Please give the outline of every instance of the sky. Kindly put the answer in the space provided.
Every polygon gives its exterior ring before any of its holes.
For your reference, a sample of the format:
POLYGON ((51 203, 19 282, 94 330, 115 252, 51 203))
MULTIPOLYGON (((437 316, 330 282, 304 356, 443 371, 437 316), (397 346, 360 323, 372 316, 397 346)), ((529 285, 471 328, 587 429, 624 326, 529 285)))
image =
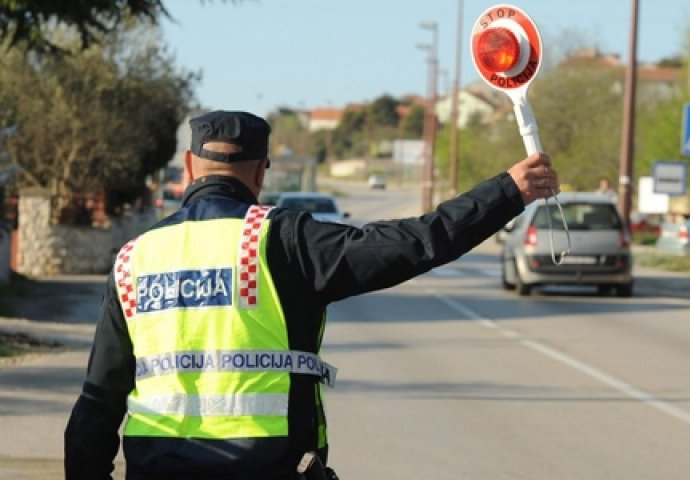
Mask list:
MULTIPOLYGON (((202 73, 203 78, 196 90, 201 106, 213 109, 246 110, 263 116, 281 106, 302 109, 325 107, 342 108, 351 103, 369 102, 384 94, 399 97, 406 94, 425 95, 427 88, 427 53, 419 46, 432 43, 433 32, 420 26, 424 21, 438 24, 439 89, 441 95, 452 88, 458 50, 460 60, 460 82, 463 86, 478 79, 470 55, 470 36, 474 23, 486 9, 503 2, 484 0, 239 0, 165 0, 165 5, 173 19, 162 21, 164 38, 179 68, 202 73), (457 25, 461 23, 460 49, 457 48, 457 25), (458 23, 459 3, 463 3, 462 21, 458 23)), ((631 12, 631 0, 515 0, 508 2, 526 12, 536 23, 543 41, 544 56, 556 58, 571 45, 595 46, 604 53, 618 54, 627 63, 631 12)), ((639 0, 638 62, 653 62, 682 53, 690 24, 690 0, 639 0)))

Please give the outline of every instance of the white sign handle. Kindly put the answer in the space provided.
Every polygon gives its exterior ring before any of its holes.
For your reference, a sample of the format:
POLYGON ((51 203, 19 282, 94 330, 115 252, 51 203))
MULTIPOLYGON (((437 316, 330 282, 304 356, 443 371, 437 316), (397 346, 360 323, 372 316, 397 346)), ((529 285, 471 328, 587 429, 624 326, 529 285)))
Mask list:
POLYGON ((516 121, 526 149, 527 155, 544 152, 539 137, 537 123, 531 106, 526 96, 526 88, 521 95, 509 95, 513 103, 513 108, 516 121))

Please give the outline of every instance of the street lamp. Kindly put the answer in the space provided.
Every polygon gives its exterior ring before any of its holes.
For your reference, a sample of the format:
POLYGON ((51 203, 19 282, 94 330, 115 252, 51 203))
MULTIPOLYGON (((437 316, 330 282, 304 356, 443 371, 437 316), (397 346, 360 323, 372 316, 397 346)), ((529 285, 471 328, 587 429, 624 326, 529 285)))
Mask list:
POLYGON ((424 126, 424 132, 425 152, 424 159, 422 189, 422 207, 424 211, 430 211, 433 203, 434 175, 434 147, 436 135, 436 116, 435 112, 437 92, 438 60, 437 56, 438 48, 438 27, 436 22, 421 22, 419 26, 432 32, 432 44, 420 44, 416 47, 428 51, 427 61, 428 69, 428 95, 424 126))

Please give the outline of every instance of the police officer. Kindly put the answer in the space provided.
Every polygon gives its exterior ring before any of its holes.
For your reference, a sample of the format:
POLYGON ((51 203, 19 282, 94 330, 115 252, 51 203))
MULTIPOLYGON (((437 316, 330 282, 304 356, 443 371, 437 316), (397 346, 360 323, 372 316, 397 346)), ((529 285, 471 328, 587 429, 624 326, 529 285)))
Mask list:
POLYGON ((256 204, 269 163, 268 152, 269 124, 247 112, 215 111, 191 119, 192 141, 184 165, 191 181, 178 211, 123 247, 110 274, 82 391, 74 407, 65 434, 66 479, 109 479, 119 444, 119 428, 126 415, 122 432, 128 479, 265 479, 325 478, 328 446, 321 387, 333 380, 334 370, 319 357, 327 304, 350 296, 392 286, 459 257, 492 235, 534 199, 548 197, 560 187, 547 155, 532 155, 466 193, 442 203, 435 210, 420 217, 370 223, 362 227, 316 221, 309 213, 262 207, 256 204))

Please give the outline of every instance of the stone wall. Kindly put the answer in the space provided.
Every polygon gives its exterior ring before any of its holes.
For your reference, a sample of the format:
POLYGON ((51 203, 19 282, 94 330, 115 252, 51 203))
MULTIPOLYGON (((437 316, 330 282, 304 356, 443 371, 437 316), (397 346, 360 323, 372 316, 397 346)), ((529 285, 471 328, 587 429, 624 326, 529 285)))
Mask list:
POLYGON ((60 225, 50 225, 51 199, 46 194, 21 195, 19 202, 19 249, 17 267, 18 272, 30 276, 65 274, 91 274, 106 273, 110 270, 116 253, 123 244, 155 223, 157 219, 153 210, 143 213, 130 214, 114 219, 108 228, 97 228, 86 226, 60 225))

